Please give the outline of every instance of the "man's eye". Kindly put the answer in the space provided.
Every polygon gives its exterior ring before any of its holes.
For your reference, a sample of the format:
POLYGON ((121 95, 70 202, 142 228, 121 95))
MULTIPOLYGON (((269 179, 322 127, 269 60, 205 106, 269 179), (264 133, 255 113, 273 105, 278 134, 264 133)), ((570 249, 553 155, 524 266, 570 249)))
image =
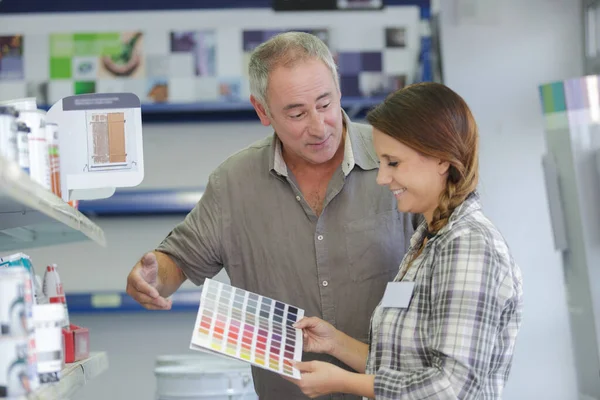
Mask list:
POLYGON ((390 162, 389 161, 388 166, 395 167, 398 165, 398 162, 390 162))

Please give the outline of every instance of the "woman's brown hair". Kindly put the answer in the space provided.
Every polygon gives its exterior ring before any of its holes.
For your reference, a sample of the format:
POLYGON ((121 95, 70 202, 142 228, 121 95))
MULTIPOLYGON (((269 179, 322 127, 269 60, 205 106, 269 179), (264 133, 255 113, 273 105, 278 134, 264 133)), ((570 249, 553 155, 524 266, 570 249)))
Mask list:
POLYGON ((437 158, 450 164, 445 191, 440 194, 439 205, 434 212, 429 231, 434 234, 446 225, 451 214, 476 188, 478 183, 478 131, 476 123, 470 110, 463 98, 446 86, 438 83, 426 82, 408 86, 391 94, 380 104, 368 113, 367 120, 375 129, 396 139, 405 145, 427 156, 437 158))

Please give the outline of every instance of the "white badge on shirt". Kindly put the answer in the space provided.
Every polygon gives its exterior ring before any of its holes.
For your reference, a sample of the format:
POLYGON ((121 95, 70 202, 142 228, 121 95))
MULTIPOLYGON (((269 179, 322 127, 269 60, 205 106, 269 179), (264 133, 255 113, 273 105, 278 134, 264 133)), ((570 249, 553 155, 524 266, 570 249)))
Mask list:
POLYGON ((388 282, 381 304, 385 308, 408 308, 411 300, 414 288, 415 282, 388 282))

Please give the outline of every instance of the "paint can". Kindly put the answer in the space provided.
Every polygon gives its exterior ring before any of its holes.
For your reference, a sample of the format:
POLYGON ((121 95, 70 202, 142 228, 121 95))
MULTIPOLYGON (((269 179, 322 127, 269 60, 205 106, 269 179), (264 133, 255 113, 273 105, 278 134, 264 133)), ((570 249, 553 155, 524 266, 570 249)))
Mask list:
POLYGON ((157 367, 154 372, 157 380, 157 391, 156 396, 158 400, 195 399, 228 400, 257 400, 258 398, 254 390, 251 369, 249 365, 237 362, 227 365, 225 363, 215 364, 210 361, 204 364, 182 365, 173 365, 157 367))

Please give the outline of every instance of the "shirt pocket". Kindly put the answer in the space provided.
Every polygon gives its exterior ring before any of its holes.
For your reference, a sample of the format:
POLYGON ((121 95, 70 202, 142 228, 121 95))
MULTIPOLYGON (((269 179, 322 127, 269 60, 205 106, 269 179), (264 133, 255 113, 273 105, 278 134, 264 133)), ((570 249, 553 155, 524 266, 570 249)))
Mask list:
POLYGON ((348 258, 348 266, 349 274, 354 282, 359 283, 367 280, 379 278, 387 282, 392 281, 397 273, 403 254, 404 246, 400 227, 397 223, 398 213, 394 210, 390 210, 378 214, 347 223, 345 227, 345 236, 348 258))

